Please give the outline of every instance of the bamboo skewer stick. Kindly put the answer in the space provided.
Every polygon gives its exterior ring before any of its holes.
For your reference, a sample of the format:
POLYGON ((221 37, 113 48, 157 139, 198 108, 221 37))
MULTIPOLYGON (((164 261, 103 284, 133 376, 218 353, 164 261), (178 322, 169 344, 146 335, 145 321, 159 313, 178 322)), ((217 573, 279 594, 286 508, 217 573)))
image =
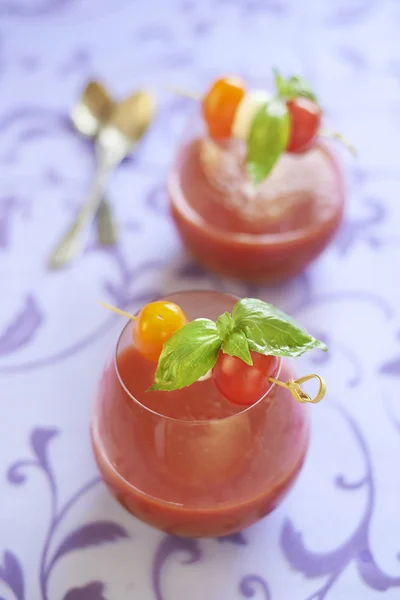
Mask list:
MULTIPOLYGON (((332 139, 341 142, 349 150, 353 157, 357 157, 357 152, 353 144, 343 135, 339 132, 329 129, 325 128, 321 128, 317 133, 317 135, 326 139, 332 139)), ((181 88, 167 87, 168 91, 173 94, 195 101, 199 101, 201 99, 201 95, 199 93, 193 92, 181 88)))
POLYGON ((137 320, 138 317, 135 316, 127 312, 108 304, 102 301, 99 301, 102 306, 107 309, 111 311, 127 318, 131 320, 137 320))
MULTIPOLYGON (((316 374, 310 374, 294 380, 289 379, 287 382, 280 381, 272 377, 267 378, 270 382, 287 389, 292 395, 295 400, 301 403, 317 403, 322 400, 326 392, 326 384, 323 378, 316 374), (316 398, 311 398, 307 393, 303 391, 300 384, 305 383, 305 382, 315 378, 319 381, 319 389, 315 397, 316 398)), ((125 317, 131 320, 135 320, 139 318, 127 312, 102 301, 99 303, 105 308, 115 313, 125 317)))

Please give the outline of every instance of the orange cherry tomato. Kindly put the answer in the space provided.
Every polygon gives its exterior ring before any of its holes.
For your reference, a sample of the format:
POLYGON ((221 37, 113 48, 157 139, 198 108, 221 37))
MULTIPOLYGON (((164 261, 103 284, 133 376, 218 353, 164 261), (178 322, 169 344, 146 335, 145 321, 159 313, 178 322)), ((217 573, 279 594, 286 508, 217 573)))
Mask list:
POLYGON ((188 322, 187 317, 179 306, 171 302, 165 301, 157 301, 148 304, 143 307, 134 323, 133 336, 134 342, 140 353, 150 360, 157 362, 161 353, 164 344, 176 330, 180 328, 188 322))
POLYGON ((245 83, 238 77, 227 77, 216 81, 204 97, 202 103, 202 108, 203 116, 207 124, 209 134, 212 138, 217 139, 229 138, 232 134, 232 128, 237 108, 245 94, 245 83))

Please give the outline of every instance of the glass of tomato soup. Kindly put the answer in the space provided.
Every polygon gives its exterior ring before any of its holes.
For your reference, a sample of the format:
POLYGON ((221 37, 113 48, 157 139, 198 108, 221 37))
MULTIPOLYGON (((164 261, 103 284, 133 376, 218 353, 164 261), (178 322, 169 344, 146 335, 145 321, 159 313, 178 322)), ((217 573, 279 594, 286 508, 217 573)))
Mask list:
MULTIPOLYGON (((304 462, 309 440, 309 424, 307 407, 296 400, 285 387, 272 382, 262 397, 248 405, 245 388, 237 388, 235 404, 222 394, 213 377, 206 376, 187 387, 170 391, 148 391, 154 381, 157 364, 134 343, 135 322, 129 321, 122 332, 112 356, 102 375, 92 416, 91 435, 95 457, 103 479, 117 500, 133 515, 156 528, 181 536, 223 536, 243 529, 271 512, 291 488, 304 462)), ((179 306, 190 322, 201 317, 212 320, 232 310, 237 300, 231 296, 213 291, 195 291, 170 294, 165 300, 179 306)), ((275 357, 268 363, 269 375, 278 381, 294 380, 293 368, 286 358, 275 357)), ((225 362, 220 377, 229 376, 233 362, 225 362)))
POLYGON ((269 281, 282 280, 298 275, 323 251, 332 239, 342 220, 345 196, 343 176, 335 155, 319 135, 322 112, 315 101, 307 97, 286 98, 284 88, 281 95, 245 89, 245 84, 236 78, 225 78, 217 81, 197 105, 177 152, 169 174, 168 189, 172 216, 185 246, 194 259, 207 268, 223 275, 250 281, 269 281), (281 109, 280 120, 273 115, 281 109), (251 176, 252 172, 257 174, 256 181, 251 176))

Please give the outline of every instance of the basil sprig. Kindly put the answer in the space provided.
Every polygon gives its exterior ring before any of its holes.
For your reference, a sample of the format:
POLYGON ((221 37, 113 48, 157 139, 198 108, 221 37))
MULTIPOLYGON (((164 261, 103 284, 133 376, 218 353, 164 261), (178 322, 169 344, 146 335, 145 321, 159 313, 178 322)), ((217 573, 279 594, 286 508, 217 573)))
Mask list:
POLYGON ((150 390, 161 390, 170 391, 189 386, 207 373, 215 365, 222 342, 215 323, 208 319, 197 319, 178 329, 164 345, 158 363, 154 383, 150 390))
POLYGON ((218 318, 216 322, 208 319, 197 319, 178 329, 164 345, 158 363, 153 384, 149 391, 159 390, 170 391, 190 386, 215 366, 220 350, 229 355, 237 357, 252 366, 251 351, 276 356, 296 357, 314 348, 327 349, 325 344, 312 336, 293 319, 272 305, 257 299, 246 298, 237 302, 231 314, 226 312, 218 318))
POLYGON ((293 76, 287 79, 283 78, 278 71, 274 69, 276 92, 276 96, 267 102, 258 110, 253 119, 247 140, 247 151, 246 166, 253 185, 259 185, 270 173, 287 146, 290 130, 290 120, 287 106, 287 102, 299 96, 307 98, 316 102, 316 97, 302 76, 293 76))
POLYGON ((285 102, 279 98, 274 98, 263 105, 256 114, 252 123, 247 143, 247 170, 254 185, 257 185, 263 181, 271 171, 287 145, 289 134, 289 119, 288 110, 285 102))
POLYGON ((276 89, 279 97, 286 100, 291 100, 297 97, 304 97, 317 103, 317 99, 306 80, 301 76, 293 76, 287 79, 283 78, 277 69, 274 69, 275 83, 276 89))

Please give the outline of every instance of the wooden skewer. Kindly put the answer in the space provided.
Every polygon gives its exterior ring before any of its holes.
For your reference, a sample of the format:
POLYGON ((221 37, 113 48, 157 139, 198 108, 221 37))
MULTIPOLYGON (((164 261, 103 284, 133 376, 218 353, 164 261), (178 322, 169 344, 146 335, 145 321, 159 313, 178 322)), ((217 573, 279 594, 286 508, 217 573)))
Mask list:
MULTIPOLYGON (((276 379, 272 377, 267 378, 270 382, 287 389, 291 393, 295 400, 301 403, 316 403, 322 400, 326 391, 326 383, 319 375, 311 374, 302 377, 296 380, 289 380, 285 382, 276 379), (303 391, 300 385, 301 384, 313 378, 317 378, 319 382, 319 389, 315 398, 311 398, 307 393, 303 391)), ((137 317, 127 312, 101 301, 99 302, 103 307, 127 318, 131 320, 136 320, 137 317)), ((206 379, 206 376, 200 379, 206 379)))
POLYGON ((321 401, 325 395, 326 391, 326 383, 323 378, 316 374, 310 374, 294 380, 289 380, 285 382, 269 377, 269 381, 287 389, 291 393, 295 400, 301 403, 317 403, 321 401), (319 388, 315 398, 311 398, 307 393, 303 391, 300 384, 305 383, 305 382, 315 378, 319 381, 319 388))
POLYGON ((138 317, 135 316, 127 312, 108 304, 102 301, 99 301, 102 306, 107 309, 112 311, 113 312, 121 315, 131 320, 137 320, 138 317))
POLYGON ((172 94, 196 101, 198 101, 201 99, 201 95, 199 93, 193 92, 188 91, 181 88, 169 87, 167 87, 167 91, 168 91, 172 94))
MULTIPOLYGON (((353 156, 353 157, 357 157, 357 152, 353 144, 344 136, 340 133, 336 131, 329 129, 323 128, 318 131, 317 135, 324 138, 337 140, 347 147, 347 148, 353 156)), ((198 101, 201 99, 201 95, 197 93, 182 89, 183 88, 168 87, 167 90, 171 93, 194 101, 198 101)))
POLYGON ((321 129, 317 132, 319 136, 329 139, 333 139, 339 141, 347 147, 350 152, 353 156, 353 157, 357 157, 357 151, 353 145, 340 133, 333 130, 327 129, 321 129))

